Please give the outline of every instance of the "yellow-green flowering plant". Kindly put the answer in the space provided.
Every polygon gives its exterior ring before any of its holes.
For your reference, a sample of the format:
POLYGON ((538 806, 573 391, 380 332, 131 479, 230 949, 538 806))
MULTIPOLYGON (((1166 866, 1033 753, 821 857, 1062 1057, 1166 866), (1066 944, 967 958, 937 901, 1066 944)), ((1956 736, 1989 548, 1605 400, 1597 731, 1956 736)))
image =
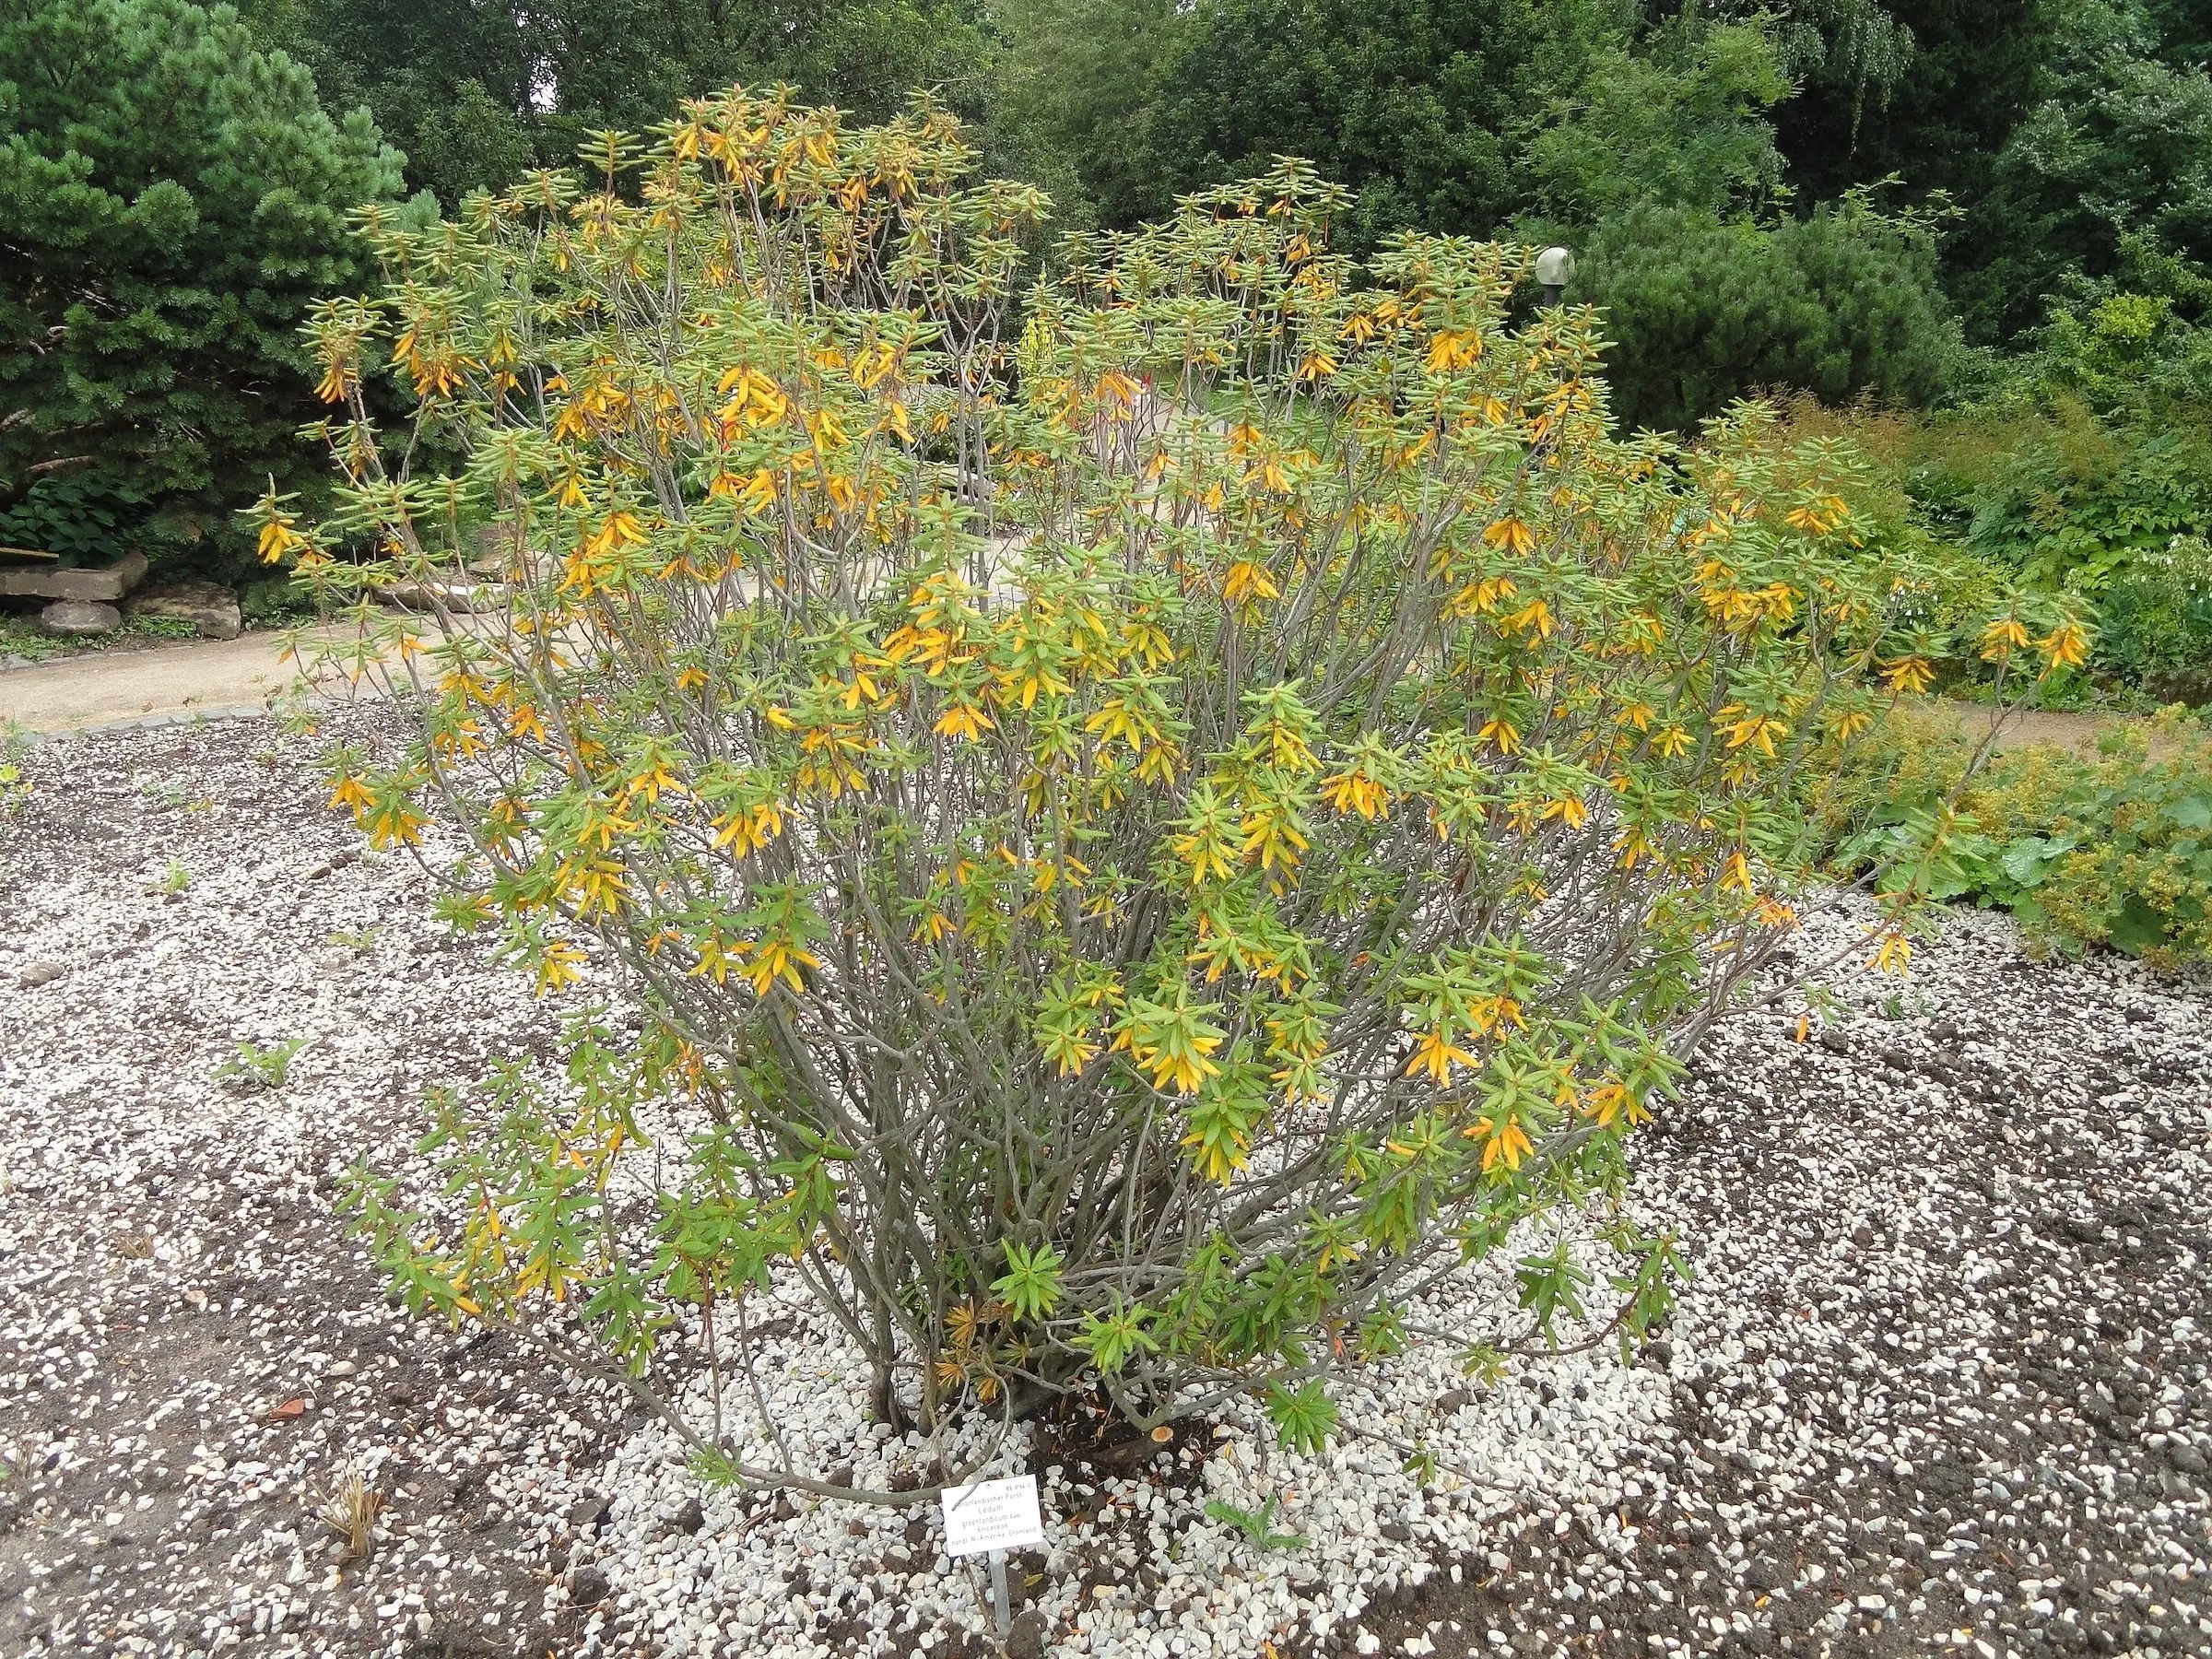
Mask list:
MULTIPOLYGON (((265 501, 264 550, 362 622, 354 664, 412 692, 420 741, 385 765, 341 753, 335 792, 380 843, 410 843, 442 815, 474 850, 449 876, 453 920, 500 928, 548 991, 594 959, 620 967, 646 1014, 641 1038, 580 1020, 558 1096, 509 1074, 477 1103, 442 1102, 435 1139, 458 1224, 402 1209, 394 1178, 362 1177, 353 1199, 383 1263, 416 1306, 500 1324, 564 1302, 591 1347, 655 1400, 669 1346, 741 1342, 748 1294, 794 1273, 868 1359, 880 1416, 937 1424, 1100 1387, 1142 1428, 1241 1391, 1262 1394, 1286 1442, 1312 1449, 1335 1430, 1331 1378, 1409 1339, 1408 1303, 1469 1260, 1508 1251, 1524 1324, 1467 1354, 1644 1330, 1666 1310, 1673 1250, 1618 1214, 1626 1138, 1659 1107, 1696 1037, 1785 939, 1814 845, 1793 802, 1806 761, 1926 666, 1913 569, 1859 545, 1843 448, 1784 442, 1767 414, 1747 407, 1690 448, 1609 435, 1594 315, 1550 309, 1515 324, 1525 249, 1406 235, 1361 269, 1328 246, 1346 196, 1300 166, 1188 199, 1167 225, 1068 243, 1065 275, 1015 304, 1036 193, 971 179, 972 153, 940 110, 851 133, 830 113, 733 90, 642 139, 606 135, 586 174, 540 173, 427 234, 371 223, 382 292, 324 306, 313 325, 342 507, 314 525, 265 501), (647 1147, 643 1102, 695 1102, 688 1147, 647 1147), (504 611, 454 609, 489 556, 513 588, 504 611), (1566 1241, 1574 1217, 1620 1253, 1608 1285, 1566 1241), (389 365, 411 418, 382 425, 365 387, 389 365), (367 601, 404 582, 419 608, 396 618, 367 601), (625 1171, 655 1186, 654 1205, 613 1201, 625 1171)), ((675 1414, 710 1464, 740 1478, 834 1487, 675 1414)))

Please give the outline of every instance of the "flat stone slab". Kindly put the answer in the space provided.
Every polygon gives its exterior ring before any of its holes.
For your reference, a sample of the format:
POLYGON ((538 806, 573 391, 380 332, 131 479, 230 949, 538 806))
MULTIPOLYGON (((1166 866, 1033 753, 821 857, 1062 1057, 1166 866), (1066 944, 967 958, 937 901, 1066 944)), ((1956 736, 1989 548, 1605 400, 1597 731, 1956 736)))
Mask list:
POLYGON ((148 564, 144 555, 133 552, 108 568, 53 570, 0 566, 0 595, 112 604, 131 591, 146 575, 148 564))

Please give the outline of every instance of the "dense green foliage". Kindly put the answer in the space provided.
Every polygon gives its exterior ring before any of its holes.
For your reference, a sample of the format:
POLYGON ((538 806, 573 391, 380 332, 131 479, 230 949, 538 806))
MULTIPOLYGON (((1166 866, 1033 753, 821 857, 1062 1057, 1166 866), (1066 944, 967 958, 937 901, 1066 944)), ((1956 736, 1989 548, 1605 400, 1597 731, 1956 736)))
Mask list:
POLYGON ((1786 30, 1766 18, 1717 21, 1702 12, 1661 18, 1600 0, 1540 7, 1517 0, 1396 0, 1383 7, 1263 0, 1115 9, 1090 0, 1022 0, 1013 8, 1004 115, 1035 154, 1062 156, 1082 215, 1113 224, 1160 209, 1171 196, 1285 152, 1308 156, 1359 190, 1348 240, 1359 247, 1398 227, 1567 241, 1583 258, 1568 297, 1606 308, 1618 412, 1628 424, 1689 427, 1755 387, 1788 384, 1838 398, 1866 392, 1916 405, 1942 396, 1959 378, 1959 334, 1942 289, 1935 221, 1924 213, 1886 214, 1864 193, 1796 210, 1772 112, 1793 96, 1792 66, 1819 35, 1808 23, 1786 30), (1082 74, 1065 75, 1062 43, 1078 39, 1082 74))
POLYGON ((1768 10, 1606 0, 1537 6, 1512 0, 1394 0, 1382 7, 1257 0, 1112 6, 1101 0, 1017 0, 1001 12, 1010 45, 997 115, 1081 193, 1081 212, 1123 224, 1277 151, 1306 155, 1359 189, 1355 239, 1405 225, 1481 236, 1506 226, 1562 239, 1585 257, 1571 297, 1607 305, 1620 347, 1612 359, 1624 417, 1677 425, 1717 412, 1729 397, 1765 383, 1919 406, 1973 391, 1980 378, 1959 338, 2016 349, 2044 325, 2051 299, 2083 280, 2140 290, 2149 272, 2195 274, 2212 234, 2212 85, 2203 70, 2203 6, 2125 0, 1944 0, 1890 10, 1872 0, 1800 0, 1768 10))
POLYGON ((2200 722, 2168 716, 2150 730, 2115 732, 2091 755, 2043 745, 2006 752, 1970 780, 1973 744, 1940 721, 1894 718, 1844 763, 1845 785, 1830 802, 1830 818, 1843 835, 1837 860, 1844 869, 1871 870, 1877 887, 1889 891, 1917 878, 1928 898, 1972 900, 2010 910, 2046 945, 2073 952, 2090 946, 2112 947, 2166 969, 2212 959, 2212 735, 2200 722), (1925 851, 1937 818, 1947 818, 1949 831, 1930 869, 1925 851))
POLYGON ((1884 215, 1856 197, 1770 226, 1680 208, 1639 206, 1599 229, 1583 257, 1577 287, 1606 308, 1618 412, 1630 423, 1658 428, 1688 428, 1754 388, 1796 388, 1836 402, 1867 394, 1909 406, 1927 403, 1946 390, 1961 347, 1934 284, 1935 240, 1922 221, 1884 215))
POLYGON ((2178 536, 2166 547, 2142 555, 2112 582, 2102 601, 2099 656, 2119 674, 2140 684, 2154 699, 2212 706, 2212 550, 2201 535, 2178 536))
POLYGON ((2148 15, 2135 0, 2090 0, 2064 7, 2038 87, 2040 96, 1995 158, 1987 230, 1992 241, 1973 300, 1992 336, 2003 338, 2041 322, 2046 298, 2075 273, 2096 278, 2133 276, 2147 250, 2177 257, 2200 271, 2212 253, 2212 83, 2201 65, 2180 69, 2156 56, 2158 39, 2148 15))
POLYGON ((312 477, 292 430, 315 413, 296 328, 310 300, 356 275, 345 216, 361 201, 395 194, 400 162, 364 114, 335 123, 319 105, 311 76, 285 55, 263 53, 227 6, 206 12, 182 0, 4 0, 0 7, 0 541, 88 559, 137 541, 151 552, 211 537, 218 547, 238 541, 233 514, 249 478, 312 477))
POLYGON ((2101 619, 2093 667, 2097 679, 2163 700, 2212 701, 2212 579, 2202 547, 2212 515, 2212 340, 2170 296, 2133 293, 2081 279, 1987 396, 1966 407, 1920 417, 1857 411, 1839 418, 1798 405, 1799 424, 1849 433, 1882 458, 1891 477, 1894 524, 1952 544, 1971 560, 2041 588, 2072 590, 2099 605, 2101 619))

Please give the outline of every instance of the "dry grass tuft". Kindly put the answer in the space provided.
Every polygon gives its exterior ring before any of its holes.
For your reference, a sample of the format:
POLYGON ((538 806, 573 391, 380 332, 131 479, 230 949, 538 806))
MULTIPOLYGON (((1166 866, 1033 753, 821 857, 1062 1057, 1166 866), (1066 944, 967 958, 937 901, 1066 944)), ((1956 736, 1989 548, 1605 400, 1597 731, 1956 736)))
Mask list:
POLYGON ((365 1559, 372 1549, 375 1523, 384 1501, 358 1469, 348 1467, 342 1472, 316 1512, 344 1543, 347 1561, 365 1559))

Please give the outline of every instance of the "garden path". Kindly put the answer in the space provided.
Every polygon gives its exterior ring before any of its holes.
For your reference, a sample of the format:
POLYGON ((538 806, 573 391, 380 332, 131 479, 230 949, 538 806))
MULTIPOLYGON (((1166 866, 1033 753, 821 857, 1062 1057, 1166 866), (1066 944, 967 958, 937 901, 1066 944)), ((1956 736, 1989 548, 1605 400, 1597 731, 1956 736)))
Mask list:
MULTIPOLYGON (((2176 740, 2161 733, 2141 717, 2100 711, 2063 711, 2020 710, 2004 717, 1994 747, 2000 750, 2016 749, 2040 744, 2072 748, 2114 728, 2134 725, 2147 729, 2153 755, 2171 753, 2176 740)), ((1957 720, 1971 735, 1985 732, 1999 712, 1991 706, 1939 698, 1936 705, 1957 720)))
MULTIPOLYGON (((136 650, 89 653, 0 673, 0 727, 11 723, 35 734, 61 734, 135 724, 164 724, 195 715, 259 711, 303 678, 300 666, 287 656, 288 633, 250 632, 229 641, 202 641, 136 650)), ((339 638, 344 629, 309 629, 310 637, 339 638)), ((312 688, 327 693, 333 688, 309 681, 312 688)))
MULTIPOLYGON (((91 653, 0 673, 0 727, 10 723, 33 733, 58 734, 135 724, 165 724, 200 714, 257 710, 303 678, 297 665, 286 657, 285 633, 254 632, 224 641, 195 641, 140 650, 91 653)), ((2070 747, 2134 717, 2092 712, 2024 711, 2006 717, 1996 746, 2003 750, 2044 742, 2070 747)), ((1938 700, 1970 731, 1984 730, 1996 712, 1985 705, 1938 700)), ((339 629, 308 631, 337 638, 339 629)), ((2164 746, 2153 735, 2154 754, 2164 746)))

